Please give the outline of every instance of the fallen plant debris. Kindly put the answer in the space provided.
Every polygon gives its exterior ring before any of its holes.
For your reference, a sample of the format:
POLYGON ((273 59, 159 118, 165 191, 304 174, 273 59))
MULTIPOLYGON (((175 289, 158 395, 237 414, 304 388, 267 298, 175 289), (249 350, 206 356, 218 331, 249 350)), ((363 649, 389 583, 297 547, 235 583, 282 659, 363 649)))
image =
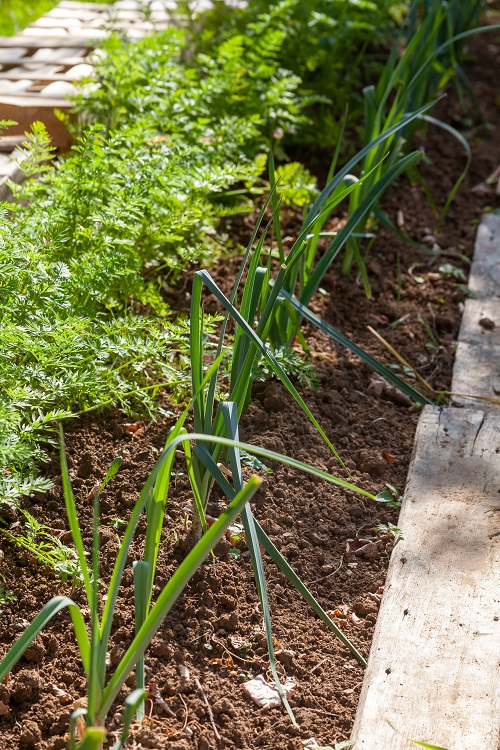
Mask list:
MULTIPOLYGON (((254 678, 242 684, 242 688, 245 694, 249 696, 258 706, 264 710, 268 710, 280 706, 282 702, 275 682, 268 682, 262 673, 254 678)), ((297 686, 295 680, 291 678, 287 678, 282 684, 283 689, 287 697, 291 697, 296 691, 297 686)))
POLYGON ((367 559, 374 559, 380 557, 380 551, 377 542, 366 538, 346 539, 346 556, 349 557, 355 556, 367 559))
POLYGON ((380 586, 377 590, 377 591, 373 593, 369 592, 368 595, 377 605, 380 605, 382 598, 384 590, 384 586, 380 586))
POLYGON ((137 422, 133 423, 124 423, 119 426, 124 430, 124 431, 133 435, 135 435, 142 427, 143 423, 141 422, 137 422))
POLYGON ((166 701, 163 698, 159 690, 158 686, 155 681, 150 681, 148 688, 148 699, 152 702, 153 706, 158 706, 163 712, 172 717, 176 718, 176 714, 170 707, 166 701))
POLYGON ((367 621, 366 619, 359 617, 353 612, 349 611, 348 606, 344 605, 343 606, 334 610, 329 611, 328 613, 334 621, 338 622, 339 626, 346 627, 350 621, 357 627, 363 627, 367 621))
POLYGON ((55 683, 49 683, 48 686, 53 694, 58 698, 61 705, 68 705, 74 702, 74 698, 66 691, 57 686, 55 683))
POLYGON ((409 407, 413 406, 413 402, 407 395, 390 383, 386 381, 375 377, 371 377, 369 384, 366 390, 367 394, 379 397, 384 396, 398 404, 409 407))

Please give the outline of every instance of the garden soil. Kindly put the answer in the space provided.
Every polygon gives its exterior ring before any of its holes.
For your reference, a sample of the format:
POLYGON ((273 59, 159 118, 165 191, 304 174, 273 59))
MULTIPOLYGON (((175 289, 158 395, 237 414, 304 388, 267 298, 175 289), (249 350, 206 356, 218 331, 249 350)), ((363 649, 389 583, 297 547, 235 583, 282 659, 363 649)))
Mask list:
MULTIPOLYGON (((246 696, 241 684, 258 675, 270 676, 261 616, 248 553, 243 546, 238 560, 226 538, 197 573, 154 638, 147 655, 147 678, 159 699, 146 703, 151 718, 134 728, 126 747, 183 750, 226 748, 296 750, 312 738, 328 746, 349 738, 364 670, 304 602, 270 561, 266 565, 279 673, 297 684, 290 700, 296 719, 296 727, 282 708, 261 709, 246 696)), ((383 230, 367 262, 374 298, 367 300, 360 285, 331 269, 311 307, 323 318, 386 363, 398 364, 366 329, 372 325, 438 391, 449 387, 464 293, 461 280, 439 269, 446 263, 467 272, 477 226, 484 210, 500 206, 496 185, 485 182, 500 162, 500 105, 497 88, 500 41, 493 34, 472 43, 467 69, 488 126, 465 124, 474 155, 472 166, 439 234, 432 233, 436 221, 421 187, 401 178, 385 201, 385 210, 413 239, 442 252, 438 257, 423 254, 383 230)), ((304 390, 304 398, 340 453, 350 474, 344 472, 287 392, 274 380, 257 384, 241 425, 242 439, 287 454, 344 477, 374 493, 385 490, 387 482, 403 493, 419 411, 397 391, 381 391, 369 367, 307 325, 304 330, 321 383, 319 391, 304 390)), ((333 616, 363 655, 368 655, 393 540, 392 535, 374 530, 380 524, 397 524, 397 511, 283 466, 273 465, 253 503, 256 517, 322 605, 333 616), (355 538, 367 540, 365 548, 353 554, 355 538)), ((102 495, 102 580, 108 580, 122 531, 119 521, 126 519, 175 419, 164 415, 131 428, 123 412, 110 411, 73 421, 65 427, 68 457, 86 542, 90 541, 91 488, 102 479, 116 455, 124 456, 123 468, 102 495)), ((66 748, 69 716, 86 689, 68 614, 62 613, 33 643, 0 691, 0 750, 66 748)), ((84 597, 2 537, 0 571, 4 587, 15 591, 17 603, 4 606, 2 614, 1 651, 7 648, 50 597, 64 592, 83 604, 84 597)), ((185 555, 184 543, 192 512, 192 498, 179 460, 167 512, 155 590, 157 594, 185 555)), ((440 206, 465 163, 463 148, 445 132, 430 128, 424 143, 428 162, 422 170, 432 195, 440 206)), ((67 530, 57 454, 46 467, 55 484, 47 494, 24 502, 31 514, 54 530, 67 530)), ((120 594, 108 659, 116 666, 131 640, 134 629, 132 571, 128 568, 120 594)), ((466 118, 452 93, 438 106, 439 116, 463 130, 466 118)), ((211 272, 228 289, 240 259, 221 261, 211 272)), ((246 243, 255 217, 246 217, 225 228, 246 243)), ((173 295, 180 309, 189 305, 189 274, 173 295)), ((124 690, 109 722, 111 733, 119 727, 124 690)), ((215 517, 225 504, 214 489, 208 512, 215 517)), ((293 214, 287 218, 287 233, 292 237, 300 224, 293 214)), ((140 533, 129 563, 142 552, 140 533)))

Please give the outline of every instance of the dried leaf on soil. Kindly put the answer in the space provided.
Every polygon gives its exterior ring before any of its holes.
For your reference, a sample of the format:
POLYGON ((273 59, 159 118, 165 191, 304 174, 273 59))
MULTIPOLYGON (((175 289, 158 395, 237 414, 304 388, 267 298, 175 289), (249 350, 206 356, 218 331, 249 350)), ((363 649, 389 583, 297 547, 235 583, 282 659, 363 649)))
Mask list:
POLYGON ((143 423, 141 422, 138 422, 134 423, 124 423, 120 425, 124 430, 130 434, 134 434, 138 432, 141 428, 143 423))
POLYGON ((155 681, 150 681, 148 689, 148 697, 152 702, 166 713, 171 716, 176 717, 174 712, 162 697, 155 681))
POLYGON ((354 613, 350 613, 349 616, 348 616, 352 623, 358 627, 363 627, 367 620, 359 617, 354 613))
POLYGON ((407 395, 391 384, 384 380, 372 377, 366 390, 369 395, 373 395, 379 397, 383 395, 395 403, 404 406, 412 406, 412 401, 407 395))
MULTIPOLYGON (((253 679, 243 683, 242 687, 244 692, 260 707, 265 710, 281 705, 281 699, 275 683, 269 683, 265 680, 264 675, 259 675, 253 679)), ((285 694, 287 698, 294 694, 297 685, 293 679, 289 678, 282 685, 285 694)))
POLYGON ((346 555, 349 556, 354 556, 353 555, 367 559, 373 559, 379 557, 379 550, 377 544, 371 540, 367 539, 346 539, 346 555))
POLYGON ((52 692, 55 696, 59 698, 59 702, 63 705, 67 705, 73 701, 73 699, 70 694, 53 683, 49 683, 49 687, 52 692))
POLYGON ((375 593, 370 593, 369 591, 368 595, 371 599, 379 605, 380 605, 382 598, 384 587, 380 586, 375 593))

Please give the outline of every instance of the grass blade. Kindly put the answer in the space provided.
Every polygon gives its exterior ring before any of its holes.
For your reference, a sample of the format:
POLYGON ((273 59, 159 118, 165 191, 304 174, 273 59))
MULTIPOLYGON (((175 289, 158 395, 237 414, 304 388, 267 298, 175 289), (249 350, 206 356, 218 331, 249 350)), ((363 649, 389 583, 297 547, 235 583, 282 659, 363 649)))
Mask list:
MULTIPOLYGON (((440 746, 436 746, 436 745, 424 742, 409 738, 407 738, 407 742, 408 741, 414 744, 428 749, 429 750, 448 750, 440 746)), ((386 719, 386 720, 389 725, 396 733, 402 737, 404 737, 403 733, 398 730, 390 721, 386 719)))
POLYGON ((423 152, 415 152, 401 159, 386 171, 368 191, 360 203, 351 214, 348 220, 317 264, 307 283, 300 293, 300 300, 303 304, 308 305, 314 293, 320 285, 323 278, 328 268, 341 250, 354 231, 358 232, 360 225, 364 225, 374 204, 378 202, 387 189, 397 177, 423 158, 423 152))
POLYGON ((197 272, 203 280, 203 281, 225 308, 228 310, 235 321, 243 330, 256 346, 258 350, 262 353, 279 379, 280 379, 310 420, 324 440, 332 452, 343 466, 342 460, 331 442, 311 412, 283 369, 272 354, 259 337, 247 322, 225 296, 210 276, 206 270, 197 272))
POLYGON ((320 618, 336 636, 348 649, 351 653, 364 668, 367 666, 366 660, 344 634, 338 626, 334 623, 289 564, 270 539, 256 520, 255 522, 258 539, 267 552, 279 568, 320 618))
POLYGON ((317 214, 321 212, 324 203, 337 185, 341 183, 346 175, 350 173, 357 164, 371 151, 399 131, 433 107, 440 99, 438 98, 414 111, 404 115, 399 122, 385 130, 381 134, 366 145, 353 157, 349 161, 326 186, 313 204, 308 214, 308 225, 312 225, 317 214))
MULTIPOLYGON (((332 631, 344 644, 364 668, 367 662, 323 609, 263 530, 257 520, 252 516, 253 523, 257 538, 273 560, 290 581, 318 615, 332 631)), ((200 460, 202 460, 228 498, 234 496, 234 490, 225 476, 215 463, 209 453, 204 447, 199 447, 200 460)))
POLYGON ((186 440, 190 440, 202 443, 213 443, 226 448, 236 447, 242 452, 246 452, 273 461, 277 461, 325 480, 342 488, 349 491, 355 492, 376 502, 376 496, 369 492, 349 482, 327 472, 293 458, 265 448, 215 435, 208 436, 200 433, 190 433, 186 436, 180 436, 174 439, 168 450, 174 450, 181 443, 186 440))
POLYGON ((92 598, 89 603, 91 636, 90 643, 91 647, 90 656, 90 671, 88 679, 87 698, 87 707, 86 722, 88 728, 95 725, 95 712, 100 703, 105 678, 106 660, 106 643, 103 652, 100 637, 99 612, 99 582, 100 568, 99 561, 100 547, 99 524, 100 516, 99 493, 95 492, 93 499, 93 517, 92 554, 92 598))
POLYGON ((105 728, 93 726, 87 728, 82 739, 78 745, 78 750, 101 750, 105 738, 107 734, 105 728))
POLYGON ((104 490, 107 485, 116 474, 118 471, 123 461, 123 457, 117 456, 113 461, 104 479, 99 488, 98 492, 100 493, 104 490))
POLYGON ((468 173, 472 160, 472 152, 468 142, 464 136, 456 129, 447 123, 425 114, 422 119, 429 123, 433 124, 449 133, 458 140, 464 149, 467 157, 465 166, 449 193, 445 204, 439 216, 435 231, 438 231, 460 186, 468 173))
POLYGON ((124 700, 124 709, 122 729, 120 736, 113 746, 112 750, 122 750, 124 744, 128 736, 130 726, 141 703, 143 704, 144 700, 148 694, 147 690, 136 689, 124 700))
POLYGON ((421 245, 399 229, 379 207, 374 208, 374 215, 381 224, 397 237, 416 249, 428 255, 435 256, 439 255, 439 251, 432 250, 431 248, 421 245))

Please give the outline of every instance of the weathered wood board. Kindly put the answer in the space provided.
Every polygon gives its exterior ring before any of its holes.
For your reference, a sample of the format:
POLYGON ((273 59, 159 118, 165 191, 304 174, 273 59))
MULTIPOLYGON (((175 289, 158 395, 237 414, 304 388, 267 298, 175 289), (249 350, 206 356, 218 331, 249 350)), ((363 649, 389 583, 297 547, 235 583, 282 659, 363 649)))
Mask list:
POLYGON ((72 82, 90 74, 89 55, 99 42, 110 34, 112 30, 119 30, 125 33, 133 40, 169 25, 172 0, 147 0, 143 3, 135 0, 119 0, 114 4, 105 5, 75 2, 65 0, 14 37, 0 37, 0 118, 14 120, 18 124, 10 128, 9 134, 21 134, 28 130, 33 121, 40 120, 45 124, 55 145, 64 150, 71 146, 71 137, 66 127, 54 113, 55 109, 67 112, 72 108, 68 98, 75 92, 72 82))
POLYGON ((463 395, 453 398, 453 405, 475 407, 487 410, 499 410, 500 406, 479 402, 467 395, 500 399, 500 260, 498 252, 500 245, 500 215, 486 214, 478 230, 473 261, 468 285, 475 298, 466 300, 460 331, 454 367, 452 391, 463 395))
POLYGON ((392 557, 352 737, 355 741, 355 750, 410 750, 415 747, 406 737, 428 742, 450 750, 498 750, 500 738, 500 620, 500 415, 469 409, 425 407, 418 425, 413 459, 399 523, 406 537, 397 544, 392 557))

